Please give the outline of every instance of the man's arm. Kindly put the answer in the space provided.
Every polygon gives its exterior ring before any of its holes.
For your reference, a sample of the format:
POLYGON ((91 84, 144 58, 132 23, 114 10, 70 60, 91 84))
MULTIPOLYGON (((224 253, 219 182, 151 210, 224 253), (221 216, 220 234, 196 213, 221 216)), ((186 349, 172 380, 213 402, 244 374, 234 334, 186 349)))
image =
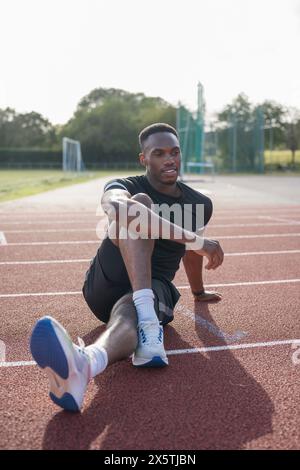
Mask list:
POLYGON ((192 292, 202 292, 204 289, 202 273, 203 265, 203 257, 198 255, 192 251, 188 250, 185 254, 183 258, 183 263, 192 292))
POLYGON ((202 301, 221 300, 222 295, 220 293, 213 291, 208 291, 204 288, 203 279, 203 257, 190 250, 185 253, 183 258, 183 262, 184 266, 192 292, 196 301, 202 301))
POLYGON ((176 225, 161 217, 153 211, 141 203, 135 200, 131 200, 131 194, 123 189, 111 189, 104 193, 101 200, 101 206, 108 217, 110 222, 115 220, 119 224, 124 226, 130 230, 130 223, 136 220, 138 216, 141 216, 143 222, 138 233, 146 237, 169 239, 182 244, 190 243, 194 245, 195 249, 201 250, 203 243, 203 238, 198 236, 194 233, 184 229, 180 226, 176 225))
POLYGON ((223 261, 223 251, 217 241, 204 238, 179 226, 172 223, 161 217, 153 211, 137 201, 131 199, 131 194, 122 189, 111 189, 104 193, 101 202, 102 207, 111 222, 115 220, 117 223, 130 229, 130 223, 137 219, 138 214, 142 216, 143 223, 140 224, 139 234, 145 237, 168 239, 178 243, 185 244, 188 251, 192 251, 198 255, 205 256, 209 259, 205 269, 216 269, 223 261))

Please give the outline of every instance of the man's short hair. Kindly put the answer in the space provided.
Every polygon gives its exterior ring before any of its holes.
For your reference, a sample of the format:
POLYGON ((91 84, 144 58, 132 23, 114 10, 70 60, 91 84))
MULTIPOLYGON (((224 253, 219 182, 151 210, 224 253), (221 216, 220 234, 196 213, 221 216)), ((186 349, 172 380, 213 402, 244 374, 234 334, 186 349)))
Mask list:
POLYGON ((155 123, 153 124, 148 126, 141 131, 139 135, 139 142, 141 150, 143 150, 146 139, 151 135, 157 133, 163 132, 167 132, 171 133, 177 137, 178 139, 178 134, 175 128, 168 124, 164 123, 155 123))

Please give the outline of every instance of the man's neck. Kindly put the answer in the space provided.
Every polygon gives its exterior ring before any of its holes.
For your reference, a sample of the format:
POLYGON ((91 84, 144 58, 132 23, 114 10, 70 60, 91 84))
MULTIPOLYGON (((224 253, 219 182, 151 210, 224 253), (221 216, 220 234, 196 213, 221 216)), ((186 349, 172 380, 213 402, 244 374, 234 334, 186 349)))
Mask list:
POLYGON ((177 184, 177 180, 174 184, 170 185, 162 184, 152 179, 150 175, 147 172, 145 175, 149 183, 153 188, 159 192, 169 196, 176 197, 180 197, 181 193, 181 191, 178 185, 177 184))

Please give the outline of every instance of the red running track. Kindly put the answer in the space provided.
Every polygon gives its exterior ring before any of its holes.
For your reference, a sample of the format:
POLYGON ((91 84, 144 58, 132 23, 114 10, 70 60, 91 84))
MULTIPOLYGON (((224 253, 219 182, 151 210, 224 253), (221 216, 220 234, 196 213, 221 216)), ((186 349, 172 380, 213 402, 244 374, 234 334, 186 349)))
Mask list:
MULTIPOLYGON (((1 339, 6 345, 6 363, 0 362, 2 397, 0 404, 0 449, 170 449, 300 449, 299 381, 300 365, 300 347, 293 342, 300 339, 299 311, 300 303, 299 284, 300 226, 288 224, 261 225, 265 220, 258 220, 252 215, 267 215, 269 210, 251 208, 239 212, 244 219, 232 219, 228 210, 216 213, 208 234, 219 236, 226 253, 239 254, 226 257, 224 264, 218 271, 205 273, 206 284, 222 284, 217 288, 224 296, 220 303, 194 305, 182 267, 174 280, 182 295, 176 310, 175 321, 165 329, 165 345, 169 354, 170 366, 162 370, 135 370, 128 359, 112 366, 89 384, 82 414, 73 415, 60 411, 47 397, 48 387, 45 375, 34 365, 21 362, 32 361, 28 348, 28 340, 34 323, 41 315, 50 314, 63 323, 74 340, 80 335, 89 344, 104 328, 89 311, 80 293, 88 261, 62 264, 11 265, 0 264, 1 291, 0 303, 1 339), (268 238, 221 238, 231 236, 257 236, 263 234, 273 236, 268 238), (248 252, 289 251, 295 252, 251 255, 248 252), (22 295, 31 293, 50 294, 34 296, 22 295), (53 295, 66 290, 66 295, 53 295), (206 348, 198 353, 194 348, 206 348)), ((80 214, 69 213, 68 220, 79 219, 76 223, 54 225, 62 232, 43 232, 50 229, 43 214, 29 214, 26 218, 36 232, 9 233, 30 228, 7 223, 9 215, 0 215, 6 223, 0 225, 9 243, 88 240, 96 242, 91 244, 11 245, 2 246, 0 262, 45 260, 90 259, 97 249, 97 239, 94 228, 97 219, 91 216, 88 222, 92 232, 72 232, 63 230, 81 228, 80 214)), ((299 220, 300 208, 285 209, 283 216, 294 221, 299 220)), ((23 222, 21 213, 13 218, 14 222, 23 222)), ((51 220, 59 221, 60 216, 51 213, 51 220)))

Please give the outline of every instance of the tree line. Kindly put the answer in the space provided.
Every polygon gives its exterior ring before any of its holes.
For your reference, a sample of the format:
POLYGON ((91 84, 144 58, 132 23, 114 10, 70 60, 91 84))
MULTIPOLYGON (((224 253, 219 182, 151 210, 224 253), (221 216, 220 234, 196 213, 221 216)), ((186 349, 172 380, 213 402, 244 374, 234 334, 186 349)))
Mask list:
MULTIPOLYGON (((255 127, 262 126, 264 135, 263 137, 265 149, 272 150, 276 149, 281 150, 287 149, 291 151, 292 159, 292 163, 295 163, 295 151, 300 148, 300 110, 294 107, 286 107, 274 101, 266 100, 262 103, 257 105, 253 105, 245 94, 241 93, 217 115, 217 121, 215 125, 217 131, 221 131, 227 128, 231 129, 234 127, 239 131, 243 131, 243 137, 247 140, 247 131, 252 130, 255 132, 255 127), (258 122, 258 117, 261 112, 262 118, 261 123, 258 122)), ((223 145, 224 149, 226 145, 224 141, 223 145)), ((248 131, 248 138, 250 133, 248 131)))
MULTIPOLYGON (((176 107, 159 97, 149 97, 141 93, 131 93, 120 89, 110 88, 96 88, 81 99, 72 118, 64 125, 54 125, 47 119, 37 112, 23 113, 18 113, 12 108, 0 109, 0 149, 44 149, 56 151, 61 150, 61 141, 63 136, 80 140, 84 158, 87 164, 93 162, 103 162, 134 161, 139 150, 137 135, 142 128, 154 122, 166 122, 176 127, 176 107)), ((280 104, 272 101, 266 101, 260 104, 264 117, 265 148, 280 149, 290 149, 293 154, 300 146, 300 112, 294 108, 287 108, 280 104)), ((231 125, 233 115, 236 122, 249 123, 257 107, 253 105, 245 94, 240 94, 216 115, 215 124, 215 130, 223 129, 231 125)))

